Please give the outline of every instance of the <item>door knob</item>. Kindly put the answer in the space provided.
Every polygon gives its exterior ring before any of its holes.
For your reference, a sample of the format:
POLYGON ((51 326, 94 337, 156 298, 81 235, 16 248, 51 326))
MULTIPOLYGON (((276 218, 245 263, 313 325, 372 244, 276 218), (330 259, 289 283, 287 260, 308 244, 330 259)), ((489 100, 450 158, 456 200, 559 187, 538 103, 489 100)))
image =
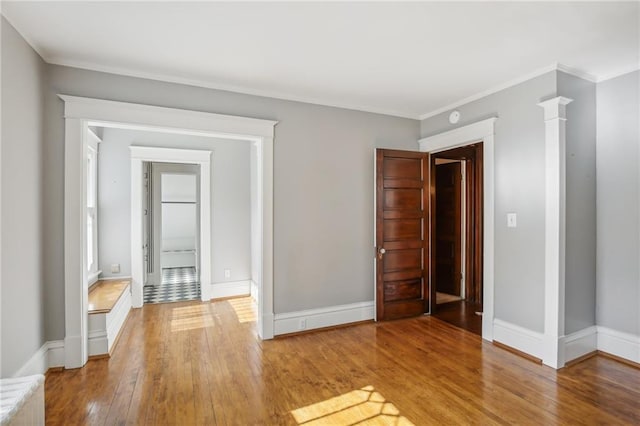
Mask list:
POLYGON ((378 248, 378 258, 381 260, 383 256, 386 251, 384 248, 380 248, 379 250, 378 248))

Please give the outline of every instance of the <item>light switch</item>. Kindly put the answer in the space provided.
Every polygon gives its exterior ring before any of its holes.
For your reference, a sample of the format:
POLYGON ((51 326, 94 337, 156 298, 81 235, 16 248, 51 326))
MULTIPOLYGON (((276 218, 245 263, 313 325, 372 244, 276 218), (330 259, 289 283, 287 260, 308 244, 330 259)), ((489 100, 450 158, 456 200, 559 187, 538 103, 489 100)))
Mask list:
POLYGON ((507 213, 507 227, 513 228, 517 227, 517 217, 516 213, 507 213))

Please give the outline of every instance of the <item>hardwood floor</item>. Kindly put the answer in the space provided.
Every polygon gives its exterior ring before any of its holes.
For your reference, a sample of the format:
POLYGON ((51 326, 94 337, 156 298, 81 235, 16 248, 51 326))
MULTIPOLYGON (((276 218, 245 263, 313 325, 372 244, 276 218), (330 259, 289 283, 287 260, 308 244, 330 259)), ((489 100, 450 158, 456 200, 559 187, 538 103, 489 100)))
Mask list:
POLYGON ((481 312, 483 307, 479 304, 462 300, 460 300, 441 304, 437 304, 434 316, 439 319, 457 327, 471 332, 480 336, 482 335, 482 316, 476 314, 476 312, 481 312))
POLYGON ((255 333, 255 314, 247 298, 209 303, 189 302, 146 306, 132 312, 111 358, 90 361, 83 369, 49 372, 46 382, 46 422, 51 425, 104 424, 213 425, 276 425, 355 424, 367 420, 369 424, 484 424, 640 424, 640 370, 604 357, 595 357, 559 371, 533 363, 485 342, 475 335, 428 316, 384 323, 372 323, 260 342, 255 333))

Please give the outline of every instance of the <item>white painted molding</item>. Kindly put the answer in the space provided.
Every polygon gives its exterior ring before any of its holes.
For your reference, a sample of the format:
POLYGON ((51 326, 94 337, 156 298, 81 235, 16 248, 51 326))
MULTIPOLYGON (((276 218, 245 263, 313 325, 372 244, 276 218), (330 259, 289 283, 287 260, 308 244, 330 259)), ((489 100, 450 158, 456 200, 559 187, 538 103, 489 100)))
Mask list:
POLYGON ((201 292, 201 300, 206 301, 211 299, 208 285, 211 281, 211 221, 207 219, 211 217, 211 151, 188 149, 130 146, 131 170, 131 238, 132 306, 136 308, 143 307, 143 277, 144 263, 142 250, 143 244, 142 238, 143 232, 142 202, 143 198, 142 165, 143 161, 196 164, 200 166, 200 218, 199 235, 201 263, 200 270, 201 292))
POLYGON ((544 337, 543 333, 536 332, 523 327, 518 326, 496 318, 494 321, 494 341, 501 343, 537 358, 542 359, 544 352, 543 347, 544 337))
MULTIPOLYGON (((258 333, 262 339, 273 338, 273 150, 275 121, 129 103, 62 95, 57 95, 64 101, 65 131, 64 251, 65 267, 65 367, 70 368, 80 367, 86 363, 88 351, 86 271, 86 203, 84 199, 86 191, 86 149, 87 128, 91 125, 153 131, 176 134, 190 134, 255 142, 258 148, 258 192, 262 207, 259 216, 262 256, 260 260, 261 280, 259 303, 258 333)), ((135 271, 132 264, 132 276, 142 276, 141 271, 135 271)), ((139 302, 134 293, 132 303, 139 302)), ((138 171, 132 168, 132 174, 138 171)))
POLYGON ((250 280, 251 284, 250 295, 254 302, 257 302, 258 292, 258 285, 254 280, 250 280))
POLYGON ((15 372, 12 377, 19 377, 37 374, 45 374, 49 368, 58 367, 63 366, 65 361, 64 356, 64 343, 61 341, 48 341, 43 344, 20 369, 15 372))
POLYGON ((543 363, 557 369, 565 365, 564 352, 565 346, 562 341, 564 334, 565 302, 566 202, 566 106, 573 100, 560 96, 537 104, 544 109, 545 131, 545 286, 544 325, 545 335, 543 363))
POLYGON ((210 285, 210 293, 211 299, 231 297, 242 296, 247 296, 251 294, 251 280, 242 280, 244 281, 226 282, 218 283, 214 283, 210 285))
POLYGON ((374 316, 374 301, 356 303, 315 309, 278 314, 275 315, 274 328, 275 335, 279 335, 284 334, 339 325, 368 320, 373 320, 374 316), (305 326, 301 329, 301 321, 304 321, 305 326))
POLYGON ((108 342, 108 353, 110 353, 117 338, 119 333, 124 326, 132 307, 132 297, 130 291, 125 291, 121 296, 112 310, 107 314, 106 325, 106 331, 108 342))
POLYGON ((478 142, 483 142, 483 204, 484 208, 483 215, 483 303, 482 336, 484 340, 493 341, 494 317, 494 243, 495 239, 494 218, 495 204, 494 185, 495 163, 494 165, 495 123, 498 117, 492 117, 442 133, 418 140, 420 151, 433 153, 478 142))
POLYGON ((91 121, 90 125, 107 127, 132 128, 143 130, 165 131, 170 128, 179 134, 194 134, 213 137, 249 140, 254 140, 258 137, 273 137, 273 127, 278 123, 276 121, 218 114, 196 111, 146 105, 65 95, 58 95, 65 103, 65 118, 87 119, 91 121), (125 111, 127 116, 122 115, 125 111))
POLYGON ((59 340, 55 341, 48 341, 48 368, 64 367, 65 354, 64 341, 59 340))
POLYGON ((565 355, 565 363, 573 360, 590 353, 594 352, 597 348, 597 326, 592 326, 566 336, 565 335, 564 340, 565 347, 564 351, 565 355))
POLYGON ((109 343, 106 331, 104 330, 100 330, 98 331, 90 331, 88 338, 88 344, 89 356, 103 355, 108 354, 109 350, 109 343))
POLYGON ((110 277, 100 277, 99 280, 102 281, 114 281, 125 280, 129 280, 133 277, 129 276, 112 276, 110 277))
POLYGON ((597 348, 598 350, 640 364, 640 335, 636 335, 629 333, 622 332, 605 327, 597 326, 597 348))
POLYGON ((20 369, 13 374, 13 377, 19 377, 37 374, 44 374, 48 368, 48 342, 45 342, 31 357, 20 369))
POLYGON ((441 133, 423 138, 418 141, 420 147, 420 151, 427 152, 436 152, 462 146, 481 141, 488 136, 493 136, 495 133, 495 123, 498 117, 493 117, 460 127, 441 133))
POLYGON ((259 89, 243 86, 224 84, 207 80, 180 77, 152 72, 144 72, 118 67, 107 66, 81 61, 73 61, 66 58, 52 57, 48 55, 39 55, 48 63, 114 74, 165 82, 231 92, 256 96, 324 106, 400 117, 414 119, 418 118, 416 112, 382 108, 375 106, 337 102, 333 100, 307 96, 301 96, 278 91, 259 89))
POLYGON ((554 63, 547 66, 526 74, 493 87, 470 96, 423 114, 419 115, 418 119, 423 120, 454 109, 469 103, 486 97, 540 76, 553 71, 560 71, 593 82, 599 82, 605 80, 606 78, 594 75, 590 73, 571 67, 558 63, 554 63))

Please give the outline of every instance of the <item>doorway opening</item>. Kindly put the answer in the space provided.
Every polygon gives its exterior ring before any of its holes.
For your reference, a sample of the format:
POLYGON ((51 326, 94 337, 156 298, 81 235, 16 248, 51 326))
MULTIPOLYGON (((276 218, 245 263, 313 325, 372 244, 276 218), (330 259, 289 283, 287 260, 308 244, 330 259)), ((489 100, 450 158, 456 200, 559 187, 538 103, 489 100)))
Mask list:
MULTIPOLYGON (((86 291, 88 278, 87 221, 86 189, 87 185, 87 129, 91 126, 153 131, 169 135, 193 135, 251 142, 256 148, 256 246, 256 269, 259 282, 255 283, 258 312, 256 330, 261 339, 273 339, 273 150, 275 121, 210 113, 204 112, 63 95, 58 95, 64 102, 65 132, 64 248, 65 282, 65 331, 64 346, 65 368, 79 368, 88 360, 88 296, 86 291)), ((131 146, 131 248, 131 300, 133 307, 141 307, 144 263, 142 259, 142 218, 134 215, 141 211, 142 161, 162 161, 201 164, 201 218, 210 217, 209 203, 211 181, 202 177, 210 175, 210 152, 172 148, 159 149, 131 146)), ((203 220, 200 226, 202 259, 210 257, 210 222, 203 220)), ((200 280, 209 284, 201 288, 201 299, 210 296, 211 277, 207 262, 202 262, 200 280)))
POLYGON ((482 336, 483 285, 483 143, 476 143, 431 154, 430 166, 431 204, 431 314, 440 319, 482 336))
POLYGON ((166 303, 193 300, 199 300, 201 296, 200 275, 200 244, 199 240, 200 218, 199 212, 200 196, 199 180, 200 166, 195 164, 143 162, 145 196, 143 200, 143 234, 144 282, 143 295, 144 303, 166 303))

